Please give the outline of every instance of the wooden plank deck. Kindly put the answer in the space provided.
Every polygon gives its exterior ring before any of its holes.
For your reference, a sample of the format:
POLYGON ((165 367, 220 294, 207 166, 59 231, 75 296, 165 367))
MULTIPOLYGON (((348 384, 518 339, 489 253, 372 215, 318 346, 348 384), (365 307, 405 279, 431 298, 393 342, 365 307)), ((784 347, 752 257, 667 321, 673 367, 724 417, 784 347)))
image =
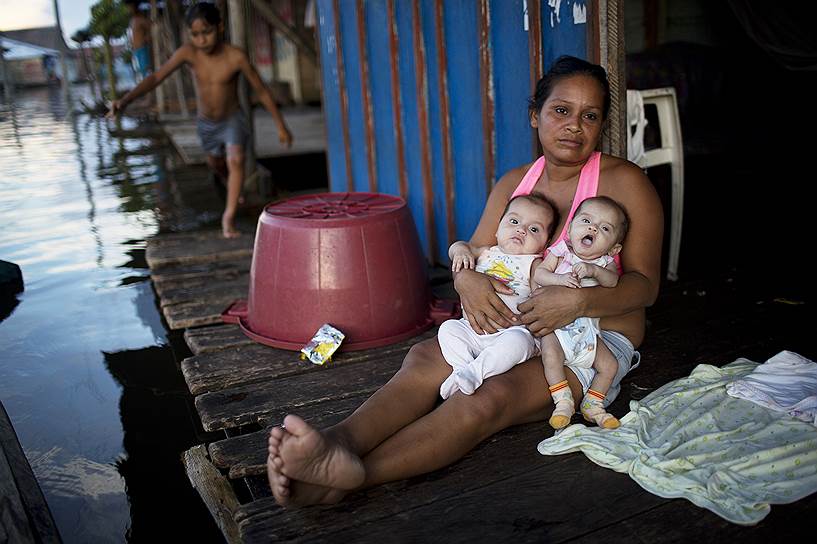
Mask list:
MULTIPOLYGON (((235 257, 236 243, 220 239, 216 231, 188 236, 158 236, 147 245, 150 256, 162 255, 161 266, 151 270, 166 318, 170 307, 187 307, 185 339, 194 355, 182 362, 182 370, 205 430, 224 432, 224 438, 187 453, 188 472, 229 541, 245 542, 351 540, 378 541, 483 541, 556 542, 597 539, 644 542, 737 537, 758 543, 772 536, 806 537, 808 524, 794 521, 817 513, 817 495, 789 505, 773 505, 771 514, 754 528, 732 525, 684 500, 665 500, 643 490, 628 476, 598 467, 579 453, 547 458, 536 453, 536 444, 553 433, 544 422, 510 428, 484 442, 458 463, 433 473, 352 494, 339 505, 285 511, 271 500, 265 477, 265 448, 268 429, 293 410, 320 428, 344 418, 396 371, 411 344, 435 332, 392 346, 341 354, 326 368, 300 361, 298 354, 250 343, 234 325, 197 326, 218 321, 211 300, 226 301, 229 293, 245 299, 250 256, 235 257)), ((686 375, 699 363, 723 365, 743 356, 760 362, 786 348, 814 358, 814 347, 810 341, 810 304, 781 297, 777 286, 759 282, 755 276, 732 271, 701 279, 665 285, 656 305, 648 311, 648 337, 642 348, 642 366, 626 378, 611 411, 619 417, 627 412, 629 399, 640 398, 667 382, 686 375)), ((444 271, 431 282, 437 291, 452 292, 444 271)), ((251 247, 251 240, 241 240, 242 247, 251 247)))
MULTIPOLYGON (((269 113, 261 107, 254 110, 254 137, 256 158, 265 158, 324 152, 326 148, 323 114, 320 108, 282 108, 282 114, 293 136, 293 146, 287 149, 280 145, 276 125, 269 113)), ((185 164, 205 164, 205 154, 200 145, 197 133, 195 117, 187 119, 164 116, 162 123, 165 131, 171 142, 178 152, 185 164)))

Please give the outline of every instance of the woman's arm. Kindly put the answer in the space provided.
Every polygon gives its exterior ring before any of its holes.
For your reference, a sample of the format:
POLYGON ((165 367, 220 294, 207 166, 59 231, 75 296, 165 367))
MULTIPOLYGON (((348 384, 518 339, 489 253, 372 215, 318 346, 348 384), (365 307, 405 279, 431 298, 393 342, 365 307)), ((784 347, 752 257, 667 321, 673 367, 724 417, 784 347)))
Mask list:
POLYGON ((626 161, 605 156, 607 163, 602 169, 599 194, 613 198, 625 207, 630 217, 630 230, 623 244, 621 262, 624 273, 619 279, 617 286, 609 289, 568 289, 560 287, 544 287, 537 290, 529 300, 519 305, 520 319, 535 336, 542 336, 583 316, 594 317, 608 317, 621 315, 650 306, 657 296, 660 280, 661 247, 663 236, 663 210, 658 196, 649 180, 639 168, 626 161))

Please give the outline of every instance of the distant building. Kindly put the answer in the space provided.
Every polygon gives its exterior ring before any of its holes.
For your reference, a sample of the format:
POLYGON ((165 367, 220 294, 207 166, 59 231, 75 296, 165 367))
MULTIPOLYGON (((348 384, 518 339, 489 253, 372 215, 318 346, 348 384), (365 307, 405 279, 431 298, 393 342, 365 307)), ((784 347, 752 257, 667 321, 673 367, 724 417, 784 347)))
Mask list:
POLYGON ((18 86, 35 86, 59 83, 62 79, 60 55, 65 54, 69 79, 73 81, 79 78, 85 79, 86 75, 81 62, 77 62, 77 52, 67 46, 58 27, 53 26, 0 32, 5 53, 6 64, 11 74, 11 80, 18 86))

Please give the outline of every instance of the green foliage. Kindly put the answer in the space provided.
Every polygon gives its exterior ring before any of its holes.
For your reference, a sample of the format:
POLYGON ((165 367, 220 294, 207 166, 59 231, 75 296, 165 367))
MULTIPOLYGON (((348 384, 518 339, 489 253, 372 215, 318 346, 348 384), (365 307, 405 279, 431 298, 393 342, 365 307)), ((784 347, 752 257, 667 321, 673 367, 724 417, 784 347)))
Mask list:
POLYGON ((81 45, 91 40, 92 36, 91 31, 87 28, 77 30, 71 37, 71 40, 81 45))
POLYGON ((91 7, 91 21, 89 27, 90 32, 94 35, 100 36, 107 41, 123 36, 128 28, 130 15, 125 5, 119 0, 100 0, 91 7))

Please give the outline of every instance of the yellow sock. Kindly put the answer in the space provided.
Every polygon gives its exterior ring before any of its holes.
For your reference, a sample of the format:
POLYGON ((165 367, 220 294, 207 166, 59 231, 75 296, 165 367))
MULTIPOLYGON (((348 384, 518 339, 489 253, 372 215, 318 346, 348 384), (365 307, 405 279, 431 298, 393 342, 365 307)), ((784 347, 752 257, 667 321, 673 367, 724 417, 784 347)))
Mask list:
POLYGON ((589 389, 582 401, 580 408, 583 417, 589 422, 595 423, 602 428, 611 429, 618 428, 620 424, 619 420, 612 415, 606 412, 603 405, 606 395, 595 390, 589 389))
POLYGON ((552 399, 554 403, 554 409, 551 417, 548 423, 555 429, 562 429, 568 425, 572 416, 575 411, 575 406, 572 395, 567 380, 563 381, 549 387, 552 399))

